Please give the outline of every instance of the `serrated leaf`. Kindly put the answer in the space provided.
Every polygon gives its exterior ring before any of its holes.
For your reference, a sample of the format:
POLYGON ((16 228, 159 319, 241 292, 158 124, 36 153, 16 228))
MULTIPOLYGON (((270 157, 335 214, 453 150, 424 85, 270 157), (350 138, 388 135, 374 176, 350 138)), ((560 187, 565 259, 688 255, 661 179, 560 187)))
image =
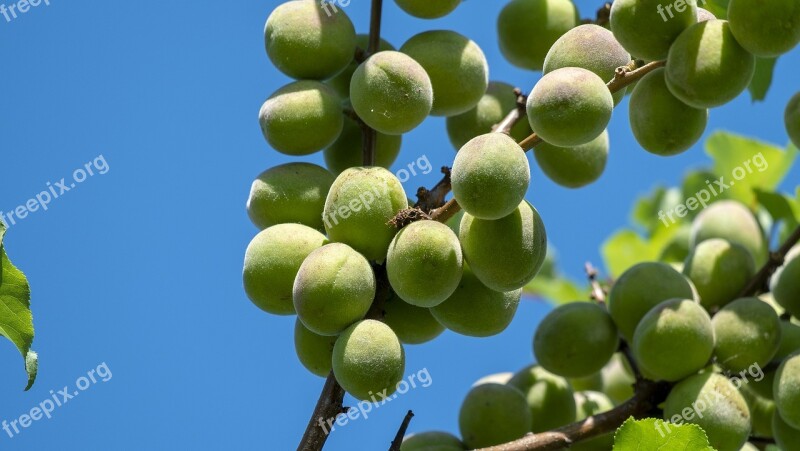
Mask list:
POLYGON ((678 424, 666 423, 662 420, 653 418, 646 418, 639 421, 630 416, 615 433, 613 451, 674 450, 709 451, 715 451, 710 445, 705 431, 697 425, 688 423, 678 424))
POLYGON ((589 297, 589 291, 588 287, 580 287, 572 281, 563 277, 542 277, 539 275, 523 288, 524 293, 532 295, 555 304, 563 304, 588 299, 589 297))
POLYGON ((755 73, 749 86, 748 89, 751 95, 751 101, 756 102, 764 100, 772 82, 774 67, 777 61, 777 58, 767 58, 757 57, 756 62, 755 73))

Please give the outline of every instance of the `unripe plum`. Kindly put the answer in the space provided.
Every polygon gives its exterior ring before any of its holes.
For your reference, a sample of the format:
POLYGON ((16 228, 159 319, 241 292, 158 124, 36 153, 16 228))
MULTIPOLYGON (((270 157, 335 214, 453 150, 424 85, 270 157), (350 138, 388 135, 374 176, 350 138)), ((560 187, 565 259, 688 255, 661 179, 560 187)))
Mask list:
POLYGON ((799 92, 793 96, 787 104, 784 115, 786 131, 795 147, 800 148, 800 92, 799 92))
POLYGON ((614 35, 624 48, 637 58, 652 61, 666 59, 671 45, 686 28, 696 23, 697 19, 697 2, 693 0, 681 1, 682 7, 678 8, 675 0, 615 0, 612 5, 610 16, 610 26, 614 35))
POLYGON ((741 245, 718 238, 713 238, 701 242, 694 247, 686 261, 684 268, 684 272, 691 280, 698 291, 701 304, 708 309, 724 306, 734 300, 745 287, 756 271, 754 263, 749 251, 741 245))
POLYGON ((473 387, 466 396, 461 406, 459 414, 459 427, 464 443, 468 449, 475 449, 504 443, 520 438, 530 431, 531 420, 530 412, 524 396, 520 391, 513 387, 494 383, 488 383, 473 387))
POLYGON ((302 365, 312 373, 321 377, 327 377, 331 370, 331 361, 334 347, 337 337, 335 336, 323 336, 310 331, 298 318, 295 323, 294 336, 295 351, 302 365))
POLYGON ((536 365, 531 365, 519 371, 511 378, 507 384, 521 391, 526 397, 531 416, 531 422, 530 430, 536 433, 545 431, 566 425, 574 422, 577 414, 573 389, 565 378, 555 375, 536 365))
POLYGON ((536 71, 542 70, 545 58, 552 45, 566 32, 580 24, 580 17, 577 9, 571 0, 512 0, 504 6, 498 18, 497 25, 500 49, 504 57, 515 66, 536 71))
POLYGON ((548 178, 562 186, 570 188, 577 188, 585 186, 599 179, 605 169, 608 157, 609 147, 609 132, 605 131, 595 139, 585 144, 573 147, 560 147, 544 142, 534 147, 534 155, 539 166, 548 178))
POLYGON ((702 241, 712 238, 722 238, 745 247, 751 254, 757 267, 762 266, 767 261, 768 247, 764 233, 752 212, 742 203, 732 200, 721 200, 713 203, 699 213, 692 224, 691 248, 695 247, 702 241))
MULTIPOLYGON (((363 160, 362 152, 363 146, 363 138, 362 129, 351 119, 345 118, 343 130, 337 140, 323 151, 326 166, 332 172, 338 175, 348 168, 362 166, 363 160)), ((374 165, 388 169, 396 160, 401 148, 402 135, 388 135, 376 132, 375 157, 374 165)))
POLYGON ((800 429, 800 352, 797 352, 787 357, 781 364, 777 370, 773 384, 773 396, 778 412, 784 421, 793 428, 800 429))
POLYGON ((762 57, 777 57, 792 50, 800 41, 800 3, 796 0, 771 0, 767 2, 756 0, 729 0, 727 14, 732 32, 739 44, 752 54, 762 57))
POLYGON ((443 17, 454 11, 461 2, 461 0, 440 0, 435 2, 427 0, 395 0, 397 4, 402 10, 411 15, 418 18, 429 19, 434 19, 443 17))
POLYGON ((781 339, 781 329, 780 320, 772 307, 757 298, 740 298, 723 307, 712 319, 716 340, 715 355, 718 363, 725 368, 733 372, 738 372, 746 369, 755 364, 763 367, 767 365, 775 355, 780 345, 781 339))
POLYGON ((391 327, 401 341, 406 344, 421 344, 432 340, 439 336, 446 329, 433 316, 429 309, 412 305, 404 301, 396 296, 394 296, 385 302, 383 309, 384 313, 384 322, 391 327))
POLYGON ((774 283, 774 287, 772 292, 776 301, 790 313, 794 316, 800 318, 800 257, 794 257, 785 264, 778 275, 774 283))
POLYGON ((428 431, 430 432, 415 433, 406 436, 401 444, 400 451, 462 451, 466 449, 463 443, 456 437, 449 433, 440 431, 428 431))
MULTIPOLYGON (((354 73, 360 64, 353 55, 353 59, 347 67, 329 80, 324 82, 332 87, 342 99, 348 99, 350 95, 350 85, 352 77, 354 73)), ((356 39, 357 47, 364 51, 368 50, 369 44, 369 34, 357 34, 356 39)), ((382 38, 380 40, 378 51, 395 50, 394 46, 382 38)))

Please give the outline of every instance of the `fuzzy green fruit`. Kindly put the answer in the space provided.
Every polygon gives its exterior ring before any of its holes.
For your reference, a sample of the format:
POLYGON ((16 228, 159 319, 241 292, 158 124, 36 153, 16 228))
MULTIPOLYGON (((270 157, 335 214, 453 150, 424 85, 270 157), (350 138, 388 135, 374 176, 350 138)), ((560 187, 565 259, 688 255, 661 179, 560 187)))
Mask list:
POLYGON ((430 431, 428 432, 418 433, 407 435, 401 444, 400 451, 462 451, 467 449, 463 443, 456 437, 446 432, 436 431, 430 431))
POLYGON ((800 326, 789 321, 781 321, 781 341, 778 350, 772 360, 781 361, 790 355, 800 350, 800 326))
POLYGON ((402 10, 411 15, 418 18, 429 19, 434 19, 443 17, 454 11, 461 2, 461 0, 442 0, 433 2, 426 0, 395 0, 397 4, 402 10))
MULTIPOLYGON (((350 95, 350 85, 352 77, 354 73, 360 64, 354 57, 346 68, 330 79, 324 82, 333 88, 342 99, 348 99, 350 95)), ((364 51, 368 50, 369 44, 369 34, 358 34, 356 37, 356 43, 357 47, 364 51)), ((397 50, 389 42, 381 38, 378 51, 397 50)))
POLYGON ((703 8, 698 7, 697 10, 697 22, 703 22, 717 19, 717 18, 714 14, 707 10, 703 8))
POLYGON ((575 378, 568 378, 568 381, 575 391, 601 391, 603 388, 603 375, 602 370, 585 377, 575 378))
POLYGON ((728 18, 732 32, 739 44, 752 54, 762 57, 777 57, 792 50, 800 41, 800 3, 796 0, 773 0, 766 2, 758 0, 730 0, 728 7, 728 18))
MULTIPOLYGON (((576 421, 581 421, 591 416, 606 412, 614 408, 614 405, 606 394, 594 391, 581 391, 574 394, 577 410, 576 421)), ((608 450, 612 449, 614 440, 614 433, 610 432, 594 438, 577 442, 569 448, 572 451, 595 451, 608 450)))
POLYGON ((505 372, 501 373, 497 373, 488 375, 481 378, 474 382, 472 386, 474 387, 483 384, 488 383, 507 384, 514 374, 510 372, 505 372))
MULTIPOLYGON (((343 129, 338 139, 330 146, 323 151, 326 167, 332 172, 338 174, 349 168, 363 166, 363 139, 362 130, 352 119, 346 118, 343 129)), ((402 135, 388 135, 377 132, 375 150, 375 165, 388 169, 396 160, 401 148, 402 140, 402 135)))
POLYGON ((503 7, 497 21, 500 48, 503 55, 510 63, 520 68, 538 71, 542 70, 545 58, 552 45, 565 33, 580 24, 580 17, 577 9, 571 0, 512 0, 503 7))
POLYGON ((620 404, 626 401, 632 397, 634 393, 633 386, 635 382, 635 378, 624 357, 620 353, 616 353, 601 372, 603 381, 602 392, 609 396, 615 404, 620 404))
POLYGON ((795 257, 784 265, 774 282, 773 294, 776 301, 790 313, 796 317, 800 317, 800 257, 795 257))
POLYGON ((310 331, 298 318, 295 323, 294 336, 295 351, 302 365, 312 373, 321 377, 327 377, 331 370, 331 361, 334 347, 337 337, 335 336, 323 336, 310 331))
POLYGON ((465 444, 469 450, 505 443, 520 438, 530 431, 531 417, 525 398, 521 392, 515 388, 505 385, 493 383, 474 386, 466 396, 461 406, 459 414, 459 428, 465 444))
POLYGON ((530 429, 536 433, 554 429, 574 422, 577 414, 573 390, 566 379, 553 374, 536 365, 531 365, 516 373, 506 384, 521 391, 526 397, 532 420, 530 429))
POLYGON ((722 238, 745 247, 752 254, 756 267, 760 267, 766 262, 768 253, 768 244, 760 225, 751 211, 740 202, 732 200, 721 200, 713 203, 699 213, 692 224, 691 248, 696 247, 700 242, 712 238, 722 238))
POLYGON ((662 60, 666 58, 671 45, 685 29, 697 22, 697 2, 693 0, 682 2, 683 7, 679 10, 672 0, 615 0, 612 5, 610 16, 610 26, 614 35, 623 47, 638 58, 650 61, 662 60))
POLYGON ((764 437, 770 438, 774 436, 772 424, 773 418, 776 412, 776 408, 775 404, 772 400, 761 396, 749 385, 742 385, 739 389, 741 394, 747 402, 750 414, 752 427, 751 436, 764 437))
POLYGON ((698 291, 701 304, 708 309, 724 306, 734 300, 745 287, 756 271, 750 252, 742 246, 719 238, 712 238, 699 243, 692 251, 686 261, 684 268, 684 274, 690 278, 698 291))
POLYGON ((609 149, 609 133, 605 131, 595 139, 585 144, 573 147, 558 147, 545 142, 538 145, 534 148, 534 155, 538 164, 547 177, 559 185, 570 188, 577 188, 585 186, 599 179, 605 170, 609 149))
POLYGON ((777 412, 773 416, 772 428, 775 441, 780 450, 789 450, 794 449, 799 442, 800 444, 800 429, 793 427, 786 423, 777 412))
POLYGON ((794 353, 786 358, 781 364, 776 373, 773 388, 773 397, 778 411, 784 421, 793 428, 800 429, 800 353, 794 353))
POLYGON ((800 148, 800 92, 793 96, 787 104, 784 117, 785 121, 785 127, 790 138, 795 147, 800 148))
POLYGON ((720 310, 714 317, 712 322, 716 339, 715 355, 718 363, 725 368, 733 372, 738 372, 746 369, 755 364, 764 367, 770 362, 778 350, 781 340, 781 329, 780 320, 772 307, 757 298, 742 298, 732 302, 720 310))
POLYGON ((395 295, 385 302, 383 309, 384 315, 383 321, 392 328, 402 343, 409 344, 419 344, 428 342, 439 336, 446 329, 433 316, 429 308, 424 308, 409 304, 395 295))

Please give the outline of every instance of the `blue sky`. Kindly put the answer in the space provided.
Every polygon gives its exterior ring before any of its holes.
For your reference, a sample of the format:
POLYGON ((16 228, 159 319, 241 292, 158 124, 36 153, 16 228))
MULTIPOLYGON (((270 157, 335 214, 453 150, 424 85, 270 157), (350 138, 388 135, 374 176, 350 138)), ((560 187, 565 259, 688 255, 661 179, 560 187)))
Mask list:
MULTIPOLYGON (((0 92, 0 211, 8 212, 65 178, 70 191, 11 227, 4 241, 11 258, 30 278, 36 332, 34 347, 40 354, 39 377, 33 389, 25 393, 21 359, 9 342, 0 343, 1 420, 16 420, 66 386, 72 391, 92 369, 97 382, 12 438, 0 430, 0 449, 295 449, 323 382, 305 371, 294 356, 292 337, 294 318, 268 316, 249 303, 241 287, 241 265, 246 245, 256 232, 243 209, 251 181, 261 170, 290 160, 267 147, 257 124, 257 110, 268 95, 289 81, 270 65, 263 48, 263 23, 278 1, 235 1, 179 0, 164 2, 50 0, 7 23, 0 15, 0 62, 4 74, 0 92), (73 173, 88 163, 95 173, 71 189, 73 173)), ((386 449, 407 408, 417 412, 410 430, 457 430, 458 405, 472 382, 487 373, 516 370, 531 362, 531 335, 548 306, 538 301, 525 301, 508 331, 487 340, 445 334, 430 344, 407 348, 407 376, 427 369, 433 382, 373 411, 369 419, 354 421, 332 435, 329 450, 386 449)), ((545 179, 534 163, 528 199, 540 210, 565 271, 580 278, 584 260, 600 263, 599 246, 614 230, 628 223, 628 211, 635 198, 659 184, 677 184, 687 168, 709 164, 701 145, 668 160, 647 154, 634 142, 628 126, 626 102, 617 108, 610 128, 612 148, 607 171, 598 183, 578 191, 565 190, 545 179)), ((383 36, 397 47, 415 33, 431 28, 454 29, 477 41, 491 64, 491 77, 530 90, 539 75, 511 68, 499 55, 494 22, 503 2, 467 1, 449 17, 434 21, 412 19, 387 0, 383 36)), ((767 101, 753 106, 746 95, 711 113, 708 132, 725 128, 784 145, 783 106, 799 85, 800 50, 781 58, 767 101)), ((434 168, 451 164, 454 153, 445 135, 443 118, 432 118, 406 136, 395 171, 426 155, 434 168)), ((354 0, 344 9, 362 33, 368 29, 368 0, 354 0)), ((406 191, 434 184, 440 175, 436 171, 407 180, 406 191)), ((601 2, 578 1, 583 17, 590 17, 601 2)), ((797 168, 786 179, 798 183, 797 168)), ((305 159, 320 163, 320 154, 305 159)))

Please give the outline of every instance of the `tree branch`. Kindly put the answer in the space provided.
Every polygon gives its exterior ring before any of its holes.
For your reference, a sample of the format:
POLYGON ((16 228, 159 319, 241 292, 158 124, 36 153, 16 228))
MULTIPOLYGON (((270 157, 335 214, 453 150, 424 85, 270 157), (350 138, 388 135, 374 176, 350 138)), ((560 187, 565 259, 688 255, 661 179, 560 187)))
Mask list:
POLYGON ((502 121, 494 126, 491 131, 496 132, 504 133, 508 134, 518 121, 526 117, 526 107, 527 97, 522 92, 520 88, 514 88, 514 93, 516 96, 516 107, 509 112, 502 121))
POLYGON ((587 275, 589 279, 592 290, 590 295, 592 300, 596 301, 599 305, 604 305, 606 301, 606 292, 599 283, 597 279, 598 275, 598 270, 588 261, 585 265, 585 270, 587 275))
POLYGON ((333 422, 329 421, 345 411, 342 404, 345 392, 343 388, 337 382, 332 371, 327 378, 311 418, 297 450, 300 451, 317 451, 322 450, 329 434, 333 422))
POLYGON ((784 243, 783 243, 777 251, 770 253, 769 258, 767 262, 750 281, 740 294, 740 297, 747 297, 759 294, 764 291, 767 285, 770 278, 774 273, 777 268, 783 265, 786 256, 793 246, 800 241, 800 227, 799 225, 784 243))
POLYGON ((406 415, 388 451, 400 451, 401 446, 408 427, 412 418, 414 417, 413 411, 409 410, 406 415))

